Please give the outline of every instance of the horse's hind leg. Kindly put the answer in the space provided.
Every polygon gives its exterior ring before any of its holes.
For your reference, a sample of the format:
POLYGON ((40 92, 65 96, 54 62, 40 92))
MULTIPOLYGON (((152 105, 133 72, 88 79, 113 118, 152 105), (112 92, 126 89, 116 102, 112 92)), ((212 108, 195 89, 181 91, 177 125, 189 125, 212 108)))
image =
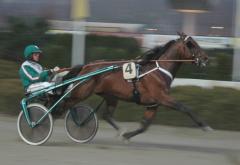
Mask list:
POLYGON ((134 136, 135 136, 146 131, 152 122, 154 118, 156 115, 157 110, 158 106, 153 106, 155 107, 149 107, 145 110, 143 118, 140 124, 140 127, 137 129, 133 131, 127 132, 122 135, 124 139, 128 139, 127 140, 134 136))
POLYGON ((113 118, 113 115, 115 111, 118 101, 117 99, 109 97, 104 97, 106 102, 106 107, 103 111, 102 116, 105 121, 109 123, 112 127, 118 131, 120 130, 120 127, 118 126, 113 118))

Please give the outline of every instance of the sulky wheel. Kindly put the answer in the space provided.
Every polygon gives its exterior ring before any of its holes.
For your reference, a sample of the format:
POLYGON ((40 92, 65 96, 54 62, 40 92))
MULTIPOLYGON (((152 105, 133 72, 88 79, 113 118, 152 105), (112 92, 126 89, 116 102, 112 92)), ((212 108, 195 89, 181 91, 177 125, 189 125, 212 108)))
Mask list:
MULTIPOLYGON (((17 125, 18 132, 22 140, 28 144, 33 145, 40 145, 44 143, 48 140, 52 133, 53 127, 53 121, 52 116, 49 112, 45 117, 40 123, 35 126, 36 127, 31 128, 28 123, 22 110, 18 116, 17 125)), ((30 121, 33 123, 38 121, 43 115, 47 113, 47 108, 40 104, 35 103, 27 105, 27 109, 29 114, 30 121)))
POLYGON ((94 113, 92 108, 88 106, 84 105, 76 105, 76 106, 67 112, 65 119, 65 127, 68 137, 74 141, 80 143, 84 143, 89 141, 93 139, 97 132, 98 128, 98 122, 97 115, 94 113))

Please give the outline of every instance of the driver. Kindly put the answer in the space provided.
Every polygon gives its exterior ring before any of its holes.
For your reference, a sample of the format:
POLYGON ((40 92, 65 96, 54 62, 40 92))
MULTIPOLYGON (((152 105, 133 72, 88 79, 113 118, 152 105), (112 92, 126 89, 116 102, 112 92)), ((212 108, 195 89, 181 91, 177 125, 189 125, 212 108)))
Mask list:
POLYGON ((55 68, 48 70, 44 70, 42 66, 39 63, 40 57, 42 53, 42 52, 38 46, 36 45, 29 45, 25 47, 24 53, 24 57, 26 61, 22 63, 21 68, 20 66, 19 72, 20 78, 24 87, 24 89, 26 93, 30 93, 37 90, 45 88, 54 84, 54 82, 49 82, 50 80, 50 75, 54 74, 54 75, 60 71, 60 68, 56 66, 55 68))

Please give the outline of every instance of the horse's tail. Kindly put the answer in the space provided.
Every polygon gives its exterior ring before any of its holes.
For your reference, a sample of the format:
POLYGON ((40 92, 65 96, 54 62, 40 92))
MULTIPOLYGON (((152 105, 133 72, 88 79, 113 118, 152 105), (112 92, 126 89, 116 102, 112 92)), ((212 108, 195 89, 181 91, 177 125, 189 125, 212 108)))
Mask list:
POLYGON ((82 69, 84 65, 76 65, 71 68, 70 69, 69 73, 63 77, 63 80, 71 79, 71 78, 75 77, 79 74, 82 69))

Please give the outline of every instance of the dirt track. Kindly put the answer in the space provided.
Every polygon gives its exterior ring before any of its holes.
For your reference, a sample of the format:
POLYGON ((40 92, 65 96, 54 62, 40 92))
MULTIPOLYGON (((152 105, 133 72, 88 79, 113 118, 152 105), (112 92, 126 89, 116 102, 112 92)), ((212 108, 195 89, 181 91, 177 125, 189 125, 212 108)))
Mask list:
MULTIPOLYGON (((47 165, 77 165, 132 165, 154 165, 158 164, 167 165, 204 165, 240 165, 240 132, 216 131, 208 133, 202 131, 198 129, 181 128, 158 126, 155 125, 151 127, 149 131, 132 139, 132 140, 129 144, 125 144, 116 137, 115 138, 116 132, 108 126, 105 122, 101 122, 99 130, 96 136, 91 143, 85 144, 78 144, 68 139, 63 126, 63 120, 58 120, 55 122, 53 134, 47 143, 42 146, 31 146, 24 143, 18 136, 16 125, 16 118, 1 116, 0 119, 0 130, 1 134, 0 139, 0 156, 1 164, 6 165, 25 165, 29 164, 40 165, 44 164, 47 165)), ((123 127, 134 128, 139 125, 136 123, 120 123, 123 127)))

